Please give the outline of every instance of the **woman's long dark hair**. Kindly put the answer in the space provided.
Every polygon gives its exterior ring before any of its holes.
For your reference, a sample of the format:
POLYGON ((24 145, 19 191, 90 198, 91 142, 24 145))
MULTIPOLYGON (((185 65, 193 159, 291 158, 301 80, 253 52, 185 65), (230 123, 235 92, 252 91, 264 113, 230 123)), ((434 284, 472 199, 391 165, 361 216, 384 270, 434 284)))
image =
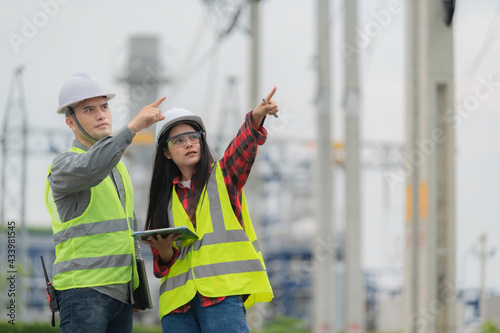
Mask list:
MULTIPOLYGON (((145 225, 145 230, 173 227, 173 221, 168 221, 168 207, 171 197, 174 179, 181 176, 181 171, 173 161, 165 157, 164 153, 164 149, 168 149, 166 142, 172 129, 176 124, 162 134, 158 140, 158 144, 155 152, 153 166, 149 195, 147 215, 145 225)), ((214 154, 208 145, 204 134, 200 140, 200 149, 201 155, 194 174, 191 180, 194 185, 192 207, 190 207, 190 212, 189 216, 192 221, 195 217, 197 205, 203 190, 210 176, 210 169, 215 160, 214 154)), ((197 124, 190 122, 183 122, 193 127, 196 130, 202 131, 197 124)))

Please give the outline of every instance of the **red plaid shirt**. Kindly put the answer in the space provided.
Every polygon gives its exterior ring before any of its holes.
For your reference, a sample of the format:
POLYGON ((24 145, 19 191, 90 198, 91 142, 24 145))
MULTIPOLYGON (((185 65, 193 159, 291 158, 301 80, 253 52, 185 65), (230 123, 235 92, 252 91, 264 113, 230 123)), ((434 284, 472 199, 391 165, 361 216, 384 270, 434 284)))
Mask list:
MULTIPOLYGON (((246 115, 245 120, 236 136, 231 142, 226 149, 223 157, 217 162, 220 164, 232 207, 236 216, 243 228, 242 209, 242 190, 250 173, 251 168, 255 160, 258 145, 263 145, 267 137, 267 130, 261 126, 257 129, 253 125, 251 117, 251 111, 246 115)), ((180 183, 180 177, 174 180, 176 192, 187 214, 189 215, 189 207, 192 207, 192 189, 195 184, 191 183, 191 188, 187 188, 180 183)), ((167 265, 160 264, 159 253, 156 248, 151 247, 154 259, 154 275, 158 278, 165 276, 179 255, 179 251, 174 248, 174 254, 172 259, 167 265)), ((198 293, 202 307, 209 306, 221 302, 225 297, 212 298, 206 297, 198 293)), ((186 313, 190 308, 190 302, 173 311, 173 313, 186 313)), ((193 225, 197 222, 193 220, 193 225)))

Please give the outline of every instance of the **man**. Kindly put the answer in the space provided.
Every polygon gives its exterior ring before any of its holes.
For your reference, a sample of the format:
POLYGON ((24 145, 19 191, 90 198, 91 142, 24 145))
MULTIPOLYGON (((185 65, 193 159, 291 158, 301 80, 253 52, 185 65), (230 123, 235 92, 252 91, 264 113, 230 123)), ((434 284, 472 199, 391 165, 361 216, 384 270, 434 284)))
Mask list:
POLYGON ((137 228, 133 207, 133 191, 129 174, 120 159, 136 133, 164 118, 158 108, 164 97, 141 110, 134 119, 112 136, 112 121, 108 101, 116 95, 107 92, 101 82, 86 73, 80 73, 69 78, 60 91, 58 114, 66 114, 66 123, 75 134, 72 148, 56 157, 49 170, 45 193, 46 208, 51 216, 56 254, 53 270, 53 281, 60 310, 60 332, 132 332, 133 316, 133 291, 139 286, 135 258, 140 256, 140 244, 132 239, 131 232, 137 228))

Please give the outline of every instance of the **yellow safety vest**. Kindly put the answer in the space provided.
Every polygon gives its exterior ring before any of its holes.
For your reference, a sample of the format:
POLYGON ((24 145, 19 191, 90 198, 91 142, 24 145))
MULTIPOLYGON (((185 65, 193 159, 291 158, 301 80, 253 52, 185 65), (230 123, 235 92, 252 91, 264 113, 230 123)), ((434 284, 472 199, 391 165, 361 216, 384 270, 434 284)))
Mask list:
MULTIPOLYGON (((126 198, 126 210, 124 210, 112 180, 108 175, 99 185, 90 188, 91 194, 88 206, 82 215, 66 222, 60 220, 48 180, 45 189, 45 203, 52 220, 56 257, 53 268, 53 284, 56 290, 62 290, 125 283, 133 279, 133 286, 134 290, 138 287, 139 281, 136 268, 134 240, 132 236, 133 224, 133 192, 131 180, 125 165, 120 161, 116 167, 123 181, 126 198)), ((68 151, 79 153, 86 153, 81 149, 74 147, 68 151)), ((50 174, 52 165, 51 165, 48 173, 50 174)))
POLYGON ((190 301, 198 292, 207 297, 216 297, 236 295, 250 295, 245 302, 246 309, 258 302, 268 302, 272 300, 273 295, 256 235, 249 216, 244 195, 242 208, 244 227, 244 231, 236 217, 232 208, 219 164, 216 162, 216 167, 209 179, 204 192, 198 204, 196 214, 197 227, 196 231, 180 201, 174 188, 172 194, 171 206, 169 208, 169 220, 174 222, 175 227, 185 225, 200 238, 180 241, 176 241, 174 246, 181 252, 166 276, 161 279, 159 312, 160 318, 190 301))

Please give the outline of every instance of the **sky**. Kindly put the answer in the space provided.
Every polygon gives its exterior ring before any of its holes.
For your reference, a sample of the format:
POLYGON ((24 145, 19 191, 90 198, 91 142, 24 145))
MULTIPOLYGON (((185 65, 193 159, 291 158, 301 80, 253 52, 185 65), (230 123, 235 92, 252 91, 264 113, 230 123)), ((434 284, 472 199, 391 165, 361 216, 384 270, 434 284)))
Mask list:
MULTIPOLYGON (((248 34, 248 10, 244 9, 237 27, 219 43, 215 36, 227 26, 228 20, 220 9, 220 3, 238 3, 234 1, 168 0, 146 0, 70 1, 64 0, 16 1, 0 0, 0 119, 2 125, 12 73, 20 64, 26 68, 23 75, 30 128, 46 128, 67 129, 61 116, 56 114, 59 89, 68 77, 77 72, 86 71, 97 77, 119 97, 109 104, 113 110, 115 130, 127 123, 126 109, 119 102, 127 99, 127 88, 117 80, 125 71, 128 58, 128 43, 130 36, 157 36, 160 40, 160 54, 165 73, 175 80, 161 91, 168 98, 162 105, 162 111, 176 105, 188 108, 203 117, 209 131, 215 131, 229 102, 226 90, 228 77, 234 76, 238 79, 236 104, 242 109, 252 109, 248 97, 250 40, 248 34), (12 42, 13 35, 24 37, 23 42, 12 42)), ((481 234, 488 234, 488 248, 498 251, 488 260, 487 287, 500 291, 500 210, 499 199, 500 133, 500 92, 497 84, 492 92, 456 129, 456 177, 457 269, 459 286, 475 287, 479 285, 479 263, 473 249, 481 234)), ((315 130, 316 49, 315 1, 293 0, 261 0, 261 72, 260 92, 263 96, 274 86, 279 87, 275 97, 283 113, 290 117, 281 117, 282 125, 271 128, 270 137, 292 137, 307 140, 314 140, 315 130)), ((386 142, 403 145, 405 134, 405 10, 390 17, 390 21, 361 51, 361 141, 366 142, 386 142)), ((481 78, 500 81, 498 61, 500 57, 500 2, 492 0, 458 1, 454 22, 455 72, 455 98, 457 103, 463 102, 474 90, 481 78)), ((363 266, 367 268, 402 267, 404 231, 404 187, 396 188, 381 196, 385 175, 379 170, 365 169, 362 178, 363 266)), ((341 52, 343 1, 331 1, 333 108, 332 126, 334 140, 343 141, 343 57, 341 52)), ((54 156, 47 153, 29 158, 27 224, 35 226, 49 226, 49 220, 43 202, 43 190, 47 167, 54 156)), ((387 9, 391 0, 360 0, 359 29, 374 21, 374 13, 387 9)))

